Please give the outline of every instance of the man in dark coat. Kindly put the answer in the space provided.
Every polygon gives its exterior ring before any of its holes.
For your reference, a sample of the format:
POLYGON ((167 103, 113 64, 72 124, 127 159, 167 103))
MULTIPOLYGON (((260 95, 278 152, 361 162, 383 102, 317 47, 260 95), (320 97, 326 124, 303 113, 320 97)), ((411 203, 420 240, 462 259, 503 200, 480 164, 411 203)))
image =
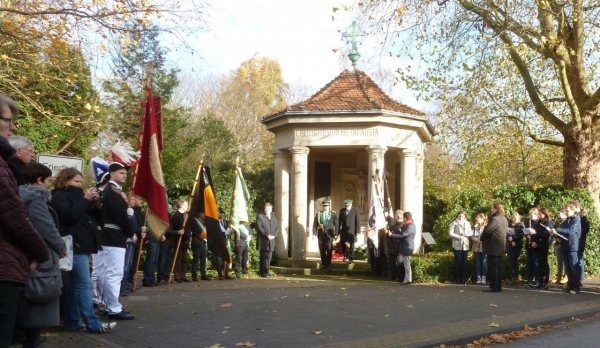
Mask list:
POLYGON ((8 160, 8 164, 15 177, 18 186, 24 185, 26 184, 25 180, 23 176, 23 171, 24 167, 30 163, 34 155, 33 146, 32 142, 25 137, 17 136, 12 136, 9 140, 10 145, 15 149, 15 155, 8 160))
POLYGON ((192 234, 192 240, 191 244, 193 257, 192 264, 192 281, 197 282, 198 280, 198 265, 200 265, 201 280, 205 280, 207 281, 211 280, 207 275, 206 271, 207 255, 207 244, 206 221, 206 216, 204 212, 199 212, 197 217, 193 219, 192 223, 188 225, 192 234))
POLYGON ((558 227, 552 230, 553 233, 558 233, 567 239, 561 239, 561 244, 560 249, 563 254, 563 258, 565 261, 568 282, 563 291, 568 293, 579 294, 580 290, 580 274, 581 270, 579 262, 578 253, 582 229, 581 218, 576 213, 577 208, 573 203, 566 206, 567 215, 567 219, 558 227))
POLYGON ((579 200, 575 200, 570 203, 575 205, 576 209, 576 214, 580 215, 581 231, 581 235, 580 235, 578 252, 577 256, 579 261, 580 275, 580 286, 583 286, 583 282, 585 274, 585 269, 584 254, 586 246, 587 236, 590 230, 590 223, 587 215, 587 211, 581 207, 581 204, 579 200))
MULTIPOLYGON (((397 210, 395 214, 395 220, 397 223, 391 226, 388 235, 393 239, 394 249, 396 253, 396 262, 398 269, 402 264, 404 267, 404 277, 401 283, 405 285, 412 283, 412 272, 410 260, 414 250, 414 242, 416 231, 416 227, 412 219, 412 214, 409 212, 402 212, 401 210, 397 210), (403 219, 400 225, 400 216, 403 219)), ((400 277, 398 277, 398 281, 400 281, 400 277)))
POLYGON ((167 239, 173 250, 174 260, 173 259, 174 267, 174 279, 177 283, 190 282, 190 280, 186 278, 187 268, 187 252, 191 238, 191 232, 185 230, 184 226, 185 214, 188 208, 188 202, 185 200, 179 200, 177 203, 177 211, 171 216, 169 229, 166 233, 167 239), (179 250, 175 249, 179 246, 179 250))
MULTIPOLYGON (((214 255, 216 262, 216 266, 218 275, 220 280, 231 279, 236 279, 230 275, 229 276, 230 262, 231 261, 229 252, 225 253, 224 251, 216 251, 214 255)), ((229 250, 229 237, 233 231, 229 227, 229 221, 224 218, 225 211, 220 207, 218 208, 219 226, 222 233, 222 237, 229 250)))
POLYGON ((260 255, 260 276, 265 277, 269 276, 269 268, 273 252, 275 249, 276 239, 279 233, 280 226, 276 217, 272 213, 273 207, 270 203, 266 203, 264 208, 264 212, 258 215, 256 221, 257 231, 257 244, 260 255))
POLYGON ((353 200, 349 199, 344 200, 345 207, 340 210, 338 231, 339 229, 340 236, 340 240, 342 251, 344 255, 344 260, 348 259, 349 263, 353 263, 353 255, 356 236, 361 232, 360 219, 360 214, 358 209, 352 206, 353 200))
POLYGON ((19 193, 14 176, 8 166, 7 161, 13 155, 15 151, 8 141, 16 129, 14 123, 19 113, 18 105, 6 96, 0 94, 0 306, 2 310, 0 314, 0 346, 4 347, 10 344, 13 329, 18 311, 21 296, 29 271, 34 270, 49 259, 50 255, 45 243, 31 223, 25 206, 19 197, 19 193))
POLYGON ((322 211, 316 214, 313 225, 313 238, 318 237, 318 242, 321 260, 321 270, 331 271, 331 263, 333 247, 333 242, 338 236, 338 227, 337 214, 330 210, 330 201, 324 200, 322 203, 322 211))
POLYGON ((502 292, 502 276, 503 258, 505 251, 506 236, 508 231, 508 222, 505 216, 504 206, 496 201, 491 208, 491 216, 489 221, 482 232, 481 237, 483 253, 488 255, 488 267, 490 278, 490 287, 482 290, 485 292, 502 292))
POLYGON ((109 165, 110 180, 103 192, 102 200, 104 225, 100 237, 100 243, 102 247, 103 269, 100 281, 109 318, 123 320, 136 319, 128 311, 124 310, 119 302, 119 297, 124 268, 127 239, 134 237, 134 230, 130 222, 127 212, 128 205, 126 196, 121 187, 126 181, 129 167, 119 162, 114 162, 109 165))

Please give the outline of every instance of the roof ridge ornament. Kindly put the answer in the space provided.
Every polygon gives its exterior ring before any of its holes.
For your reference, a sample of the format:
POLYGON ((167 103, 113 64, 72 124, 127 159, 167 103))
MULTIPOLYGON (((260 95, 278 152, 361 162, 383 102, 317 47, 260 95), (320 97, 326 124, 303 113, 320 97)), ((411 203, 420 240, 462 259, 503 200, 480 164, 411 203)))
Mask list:
POLYGON ((353 21, 351 28, 347 31, 342 33, 342 37, 347 37, 351 38, 350 41, 352 45, 352 49, 348 55, 353 67, 356 67, 356 63, 360 57, 359 53, 356 46, 356 37, 361 36, 367 36, 366 32, 358 29, 356 25, 356 21, 353 21))

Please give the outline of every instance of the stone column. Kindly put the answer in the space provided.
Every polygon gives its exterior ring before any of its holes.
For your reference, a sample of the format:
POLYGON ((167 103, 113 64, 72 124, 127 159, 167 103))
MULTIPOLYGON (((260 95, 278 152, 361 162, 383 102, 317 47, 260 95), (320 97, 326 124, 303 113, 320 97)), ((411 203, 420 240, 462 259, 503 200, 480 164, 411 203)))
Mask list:
POLYGON ((387 147, 378 145, 371 145, 366 147, 366 150, 369 156, 368 178, 367 185, 368 185, 367 190, 366 204, 369 208, 372 193, 371 192, 373 184, 373 178, 376 174, 377 169, 379 169, 379 176, 381 180, 385 164, 384 161, 384 157, 387 147))
POLYGON ((288 152, 278 151, 277 150, 273 152, 274 159, 275 182, 274 203, 273 201, 275 215, 278 219, 280 226, 280 233, 277 237, 276 242, 276 247, 275 252, 280 259, 288 259, 289 238, 290 228, 289 222, 290 196, 290 157, 288 152))
POLYGON ((419 201, 422 201, 422 192, 419 200, 419 196, 420 192, 418 188, 419 177, 418 177, 416 160, 418 153, 411 149, 404 149, 399 152, 401 159, 401 189, 400 210, 411 212, 416 226, 415 245, 414 252, 418 253, 421 242, 422 208, 419 211, 419 201))
POLYGON ((291 234, 291 253, 293 261, 302 261, 306 259, 307 230, 308 216, 307 218, 308 206, 308 160, 309 148, 304 146, 293 146, 289 148, 292 158, 292 167, 290 211, 289 226, 289 230, 291 234))

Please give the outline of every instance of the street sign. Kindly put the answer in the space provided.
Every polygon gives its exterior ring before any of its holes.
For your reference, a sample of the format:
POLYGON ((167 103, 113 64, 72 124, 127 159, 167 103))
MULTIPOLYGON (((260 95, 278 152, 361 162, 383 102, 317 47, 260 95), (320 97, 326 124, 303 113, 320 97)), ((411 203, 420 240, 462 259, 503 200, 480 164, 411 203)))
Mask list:
POLYGON ((66 168, 72 167, 78 170, 83 173, 84 161, 82 158, 71 157, 52 155, 41 154, 37 156, 37 163, 42 164, 52 170, 52 177, 55 178, 57 177, 60 171, 66 168))

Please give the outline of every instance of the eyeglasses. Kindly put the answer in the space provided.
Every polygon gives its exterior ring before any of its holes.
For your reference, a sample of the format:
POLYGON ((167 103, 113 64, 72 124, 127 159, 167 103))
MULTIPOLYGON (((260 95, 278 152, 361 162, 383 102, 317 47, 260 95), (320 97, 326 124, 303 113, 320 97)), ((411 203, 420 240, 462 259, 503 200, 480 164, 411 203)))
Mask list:
POLYGON ((12 118, 8 118, 0 117, 0 119, 4 121, 8 124, 10 125, 11 124, 15 125, 14 124, 12 118))

